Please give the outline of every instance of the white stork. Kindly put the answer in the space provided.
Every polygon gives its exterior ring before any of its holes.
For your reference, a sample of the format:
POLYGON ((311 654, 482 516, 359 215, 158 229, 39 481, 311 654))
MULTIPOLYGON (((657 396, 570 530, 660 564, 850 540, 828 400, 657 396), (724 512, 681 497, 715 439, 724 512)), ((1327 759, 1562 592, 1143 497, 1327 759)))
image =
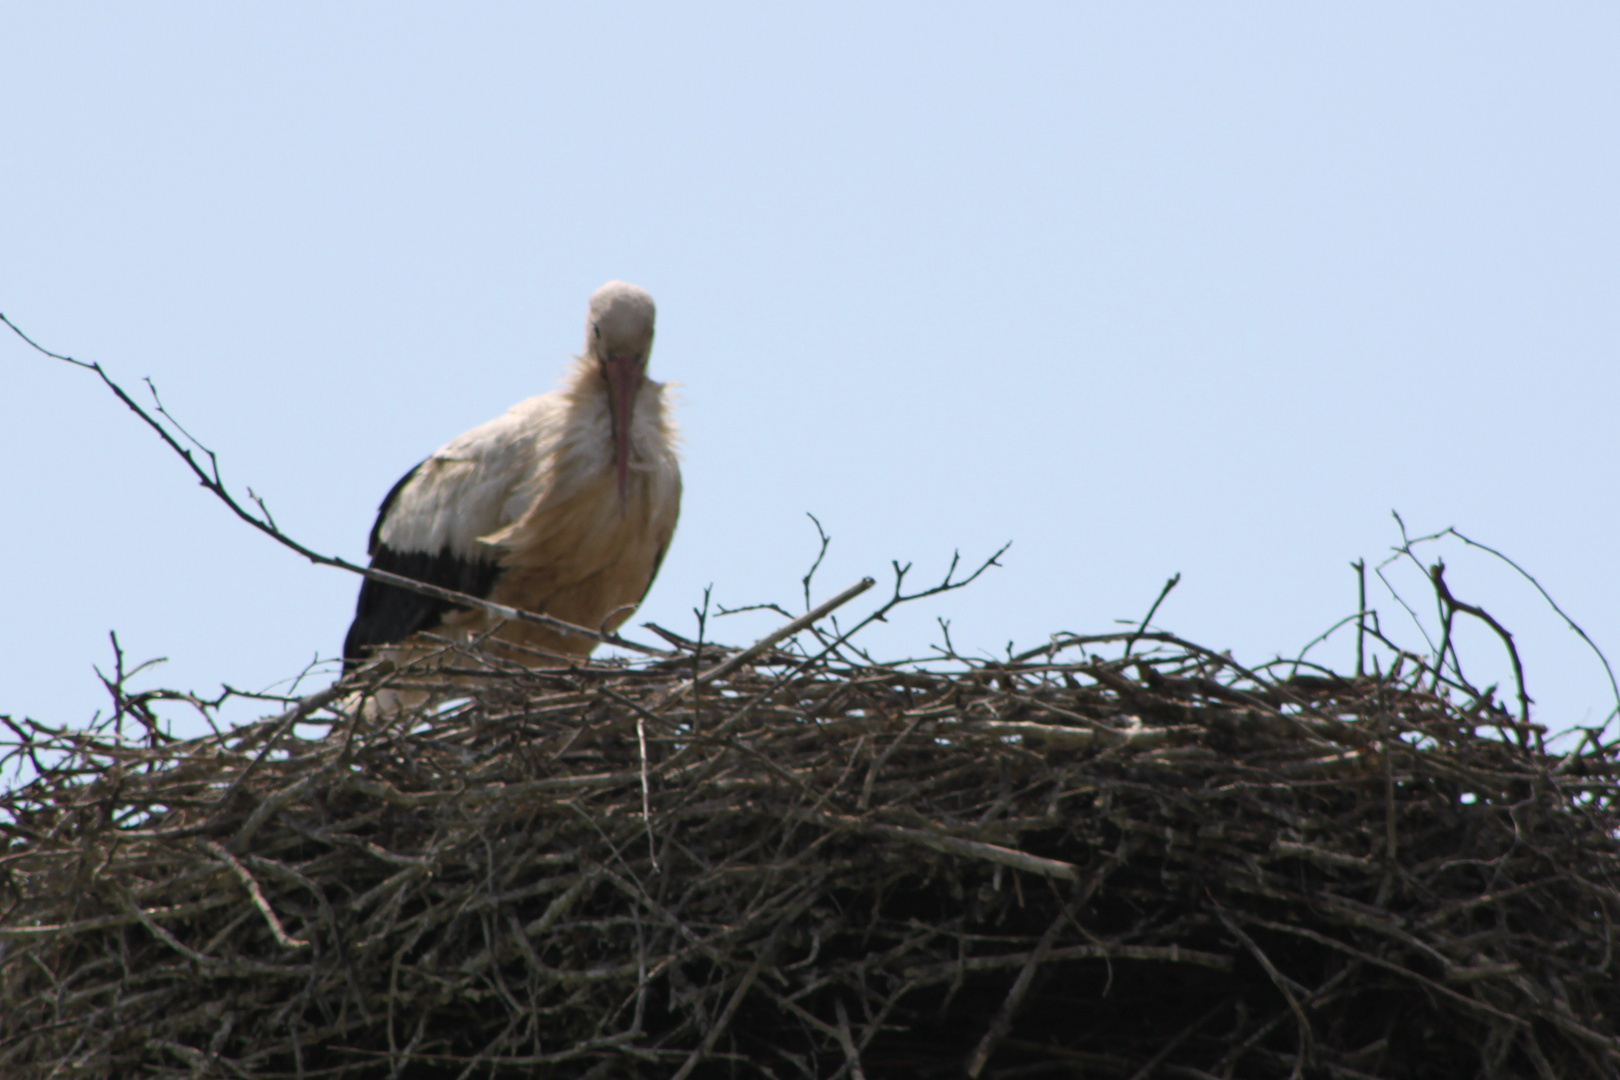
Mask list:
MULTIPOLYGON (((594 629, 612 630, 628 618, 650 587, 676 526, 681 490, 674 424, 664 386, 644 374, 654 335, 655 305, 648 292, 616 280, 598 288, 589 301, 585 348, 555 391, 521 401, 503 415, 458 436, 407 473, 384 498, 369 538, 372 567, 594 629)), ((401 657, 418 652, 400 645, 422 630, 465 638, 492 628, 493 616, 366 578, 343 646, 346 670, 383 651, 401 657)), ((585 658, 597 642, 522 622, 508 622, 495 636, 566 657, 585 658)))

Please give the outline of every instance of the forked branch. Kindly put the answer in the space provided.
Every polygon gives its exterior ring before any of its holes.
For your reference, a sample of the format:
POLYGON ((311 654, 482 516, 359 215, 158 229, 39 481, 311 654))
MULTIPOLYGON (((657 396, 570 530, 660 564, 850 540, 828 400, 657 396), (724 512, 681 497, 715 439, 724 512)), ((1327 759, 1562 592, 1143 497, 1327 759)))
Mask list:
POLYGON ((94 373, 110 391, 156 433, 161 440, 182 459, 201 485, 221 500, 234 515, 273 540, 318 565, 337 568, 422 595, 486 612, 497 617, 539 625, 562 633, 583 637, 646 655, 666 656, 670 653, 611 633, 579 626, 551 616, 523 610, 370 567, 363 567, 341 558, 317 552, 280 530, 260 496, 249 491, 249 500, 260 509, 258 515, 248 510, 231 492, 222 478, 217 454, 191 435, 163 406, 150 379, 146 380, 156 403, 151 413, 110 377, 99 362, 86 362, 45 348, 20 329, 2 313, 0 320, 28 345, 45 356, 94 373), (206 467, 180 437, 208 459, 206 467), (173 432, 163 421, 173 425, 173 432))

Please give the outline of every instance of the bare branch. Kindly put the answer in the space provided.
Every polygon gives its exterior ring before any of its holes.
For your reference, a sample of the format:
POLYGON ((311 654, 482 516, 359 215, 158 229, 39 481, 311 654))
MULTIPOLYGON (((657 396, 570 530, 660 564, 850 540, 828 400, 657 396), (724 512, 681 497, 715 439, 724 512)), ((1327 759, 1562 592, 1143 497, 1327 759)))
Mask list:
POLYGON ((257 495, 251 497, 264 516, 256 516, 235 499, 222 480, 215 453, 191 437, 158 402, 157 410, 187 440, 193 443, 210 461, 206 470, 166 426, 131 398, 97 362, 85 362, 48 350, 33 340, 1 313, 0 320, 35 350, 48 357, 94 372, 108 389, 158 435, 160 439, 183 460, 202 486, 221 500, 237 518, 315 564, 340 569, 416 593, 516 621, 521 621, 648 655, 663 656, 667 652, 616 635, 578 626, 548 615, 529 612, 370 567, 362 567, 342 559, 318 553, 280 531, 257 495))

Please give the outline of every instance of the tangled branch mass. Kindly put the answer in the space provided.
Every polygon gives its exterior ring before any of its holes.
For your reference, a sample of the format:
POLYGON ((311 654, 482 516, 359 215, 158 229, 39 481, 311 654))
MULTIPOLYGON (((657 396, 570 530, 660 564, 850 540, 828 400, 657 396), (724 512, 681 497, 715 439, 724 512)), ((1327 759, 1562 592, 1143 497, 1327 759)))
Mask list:
POLYGON ((1620 1064, 1613 928, 1620 915, 1614 749, 1590 741, 1559 757, 1491 696, 1450 691, 1420 664, 1365 678, 1253 670, 1164 634, 1066 638, 1005 662, 871 663, 829 638, 763 650, 706 683, 692 679, 738 652, 675 638, 667 657, 538 671, 453 641, 418 670, 380 665, 260 723, 188 742, 162 736, 148 696, 121 691, 119 712, 88 732, 13 722, 11 756, 37 773, 1 801, 0 1072, 17 1077, 952 1077, 1612 1077, 1620 1064), (386 684, 426 693, 423 705, 382 716, 362 704, 386 684))

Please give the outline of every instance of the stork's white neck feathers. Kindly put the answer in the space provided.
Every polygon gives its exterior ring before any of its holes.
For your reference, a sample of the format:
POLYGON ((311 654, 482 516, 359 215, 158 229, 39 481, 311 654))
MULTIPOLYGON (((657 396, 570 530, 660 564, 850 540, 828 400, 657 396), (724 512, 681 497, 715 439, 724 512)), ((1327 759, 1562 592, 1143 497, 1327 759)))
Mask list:
MULTIPOLYGON (((556 446, 551 455, 558 471, 557 480, 564 482, 615 467, 613 427, 606 382, 596 361, 587 355, 576 358, 555 393, 563 405, 556 446)), ((654 460, 673 455, 679 441, 668 384, 643 378, 630 415, 630 470, 633 474, 657 467, 654 460)))

